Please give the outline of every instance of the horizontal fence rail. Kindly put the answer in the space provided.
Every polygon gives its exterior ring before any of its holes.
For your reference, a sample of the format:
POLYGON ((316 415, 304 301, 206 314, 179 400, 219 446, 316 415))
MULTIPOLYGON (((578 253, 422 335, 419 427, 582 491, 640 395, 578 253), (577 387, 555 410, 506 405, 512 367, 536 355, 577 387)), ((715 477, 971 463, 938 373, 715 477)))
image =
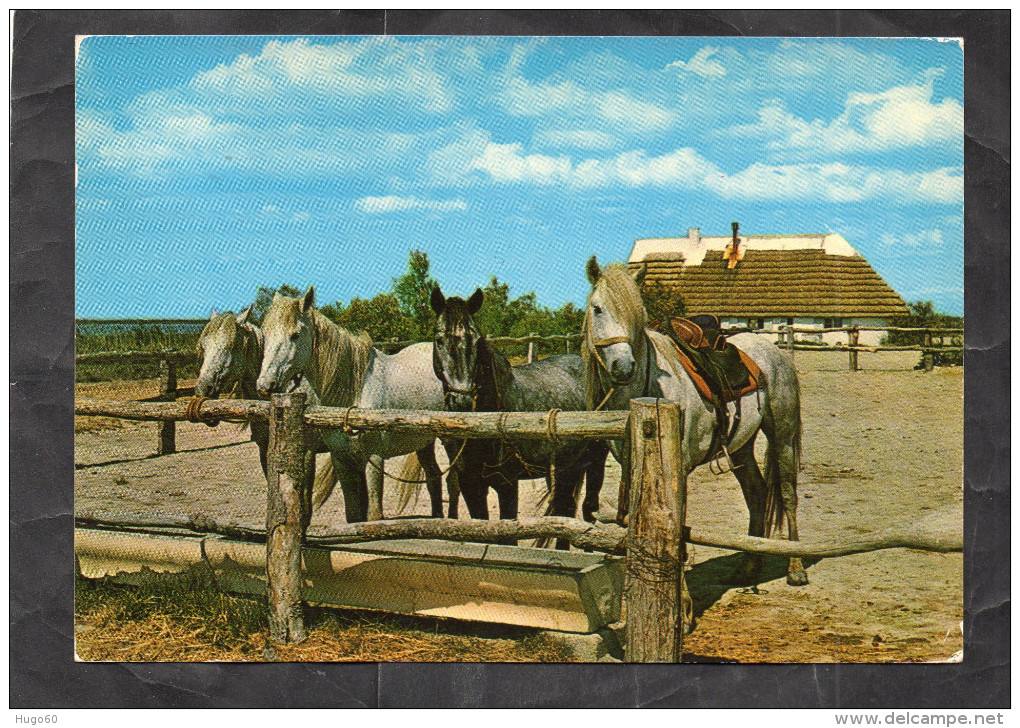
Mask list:
MULTIPOLYGON (((563 538, 575 547, 611 554, 624 554, 627 529, 615 524, 592 524, 576 518, 545 516, 507 520, 467 520, 436 518, 405 518, 346 524, 306 535, 307 544, 323 546, 351 544, 382 540, 411 539, 432 539, 484 543, 496 543, 509 539, 563 538)), ((812 558, 832 558, 889 549, 902 548, 942 553, 963 552, 962 534, 950 525, 955 520, 959 523, 959 514, 939 514, 917 523, 902 523, 869 533, 814 541, 790 541, 712 532, 683 527, 684 542, 707 547, 785 557, 812 558)), ((112 521, 87 514, 75 516, 76 527, 158 534, 198 533, 220 535, 244 541, 266 543, 266 531, 232 524, 222 524, 209 517, 195 515, 187 519, 140 519, 112 521)))
MULTIPOLYGON (((444 411, 388 410, 307 406, 303 418, 308 426, 335 429, 348 427, 353 430, 385 430, 391 432, 428 433, 438 437, 461 439, 487 439, 492 438, 577 440, 582 439, 620 439, 626 436, 628 413, 624 411, 472 412, 460 413, 444 411)), ((75 403, 75 415, 114 417, 146 421, 268 421, 271 404, 260 400, 209 399, 203 402, 197 417, 193 419, 189 401, 151 402, 78 399, 75 403)))

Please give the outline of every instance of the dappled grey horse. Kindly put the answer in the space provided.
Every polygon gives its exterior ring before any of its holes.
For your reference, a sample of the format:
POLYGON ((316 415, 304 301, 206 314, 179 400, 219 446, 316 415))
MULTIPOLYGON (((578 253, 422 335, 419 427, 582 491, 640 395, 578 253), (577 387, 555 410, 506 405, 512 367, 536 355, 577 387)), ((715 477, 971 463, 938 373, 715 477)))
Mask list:
MULTIPOLYGON (((219 314, 214 311, 200 335, 196 349, 201 365, 195 388, 195 396, 206 398, 216 398, 225 392, 241 399, 258 399, 256 383, 261 368, 263 341, 261 330, 250 321, 251 310, 250 306, 238 315, 228 312, 219 314)), ((260 462, 264 475, 267 471, 267 458, 269 434, 268 422, 253 421, 248 423, 251 439, 258 445, 260 462)), ((313 491, 313 508, 317 508, 329 494, 329 490, 313 491)), ((316 432, 311 441, 313 453, 328 451, 316 432)), ((308 477, 314 478, 314 459, 312 459, 308 477)))
MULTIPOLYGON (((473 320, 482 303, 484 293, 479 289, 466 301, 458 297, 445 298, 438 286, 431 295, 431 305, 437 316, 433 346, 433 366, 437 377, 442 381, 446 408, 457 411, 516 411, 585 410, 582 361, 578 355, 554 355, 526 365, 512 367, 504 355, 490 346, 473 320)), ((490 486, 498 495, 501 519, 518 517, 518 480, 542 477, 554 480, 550 514, 574 517, 576 509, 576 497, 582 477, 589 475, 583 512, 586 519, 594 521, 608 448, 605 444, 580 441, 555 442, 550 440, 523 441, 495 440, 469 440, 460 453, 462 441, 451 440, 445 443, 449 457, 458 457, 457 470, 461 492, 473 518, 488 518, 487 495, 490 486)))
MULTIPOLYGON (((660 397, 680 405, 684 413, 682 456, 683 477, 715 455, 711 450, 717 420, 715 410, 701 396, 678 359, 673 342, 664 335, 646 328, 646 314, 638 287, 645 273, 644 266, 634 276, 621 264, 611 264, 601 269, 594 255, 587 263, 587 275, 591 285, 583 328, 583 353, 587 404, 592 410, 602 403, 605 409, 626 410, 632 397, 660 397)), ((785 516, 789 540, 798 540, 796 516, 797 500, 796 490, 801 444, 801 422, 798 378, 792 362, 769 339, 745 332, 728 338, 761 368, 761 388, 742 397, 740 423, 728 442, 728 450, 749 511, 748 535, 767 537, 785 516), (754 456, 754 442, 759 429, 767 438, 764 478, 754 456)), ((737 577, 750 582, 757 578, 763 564, 762 556, 746 554, 737 577)), ((799 558, 789 559, 787 582, 792 585, 807 584, 807 575, 799 558)), ((629 454, 626 442, 618 441, 612 445, 626 480, 629 475, 629 454)), ((627 508, 621 495, 621 514, 627 508)))
MULTIPOLYGON (((443 391, 432 371, 430 343, 414 344, 390 356, 376 349, 367 335, 348 332, 314 309, 314 289, 310 287, 301 299, 275 295, 263 322, 263 362, 257 385, 260 393, 284 392, 306 383, 323 406, 431 410, 443 410, 443 391)), ((320 437, 331 454, 331 466, 316 477, 316 490, 333 487, 333 472, 341 484, 348 522, 382 519, 383 459, 413 453, 424 471, 434 516, 442 516, 441 472, 436 462, 433 435, 368 431, 359 434, 339 429, 319 430, 320 437)))

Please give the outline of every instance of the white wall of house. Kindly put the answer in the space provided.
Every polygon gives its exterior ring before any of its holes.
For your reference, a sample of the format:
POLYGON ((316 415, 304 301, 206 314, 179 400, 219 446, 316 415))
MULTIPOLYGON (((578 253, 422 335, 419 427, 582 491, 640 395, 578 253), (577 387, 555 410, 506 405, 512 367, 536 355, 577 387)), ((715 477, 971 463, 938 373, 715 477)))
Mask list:
MULTIPOLYGON (((793 317, 794 327, 823 329, 850 326, 869 327, 883 327, 891 325, 887 319, 870 317, 793 317)), ((749 327, 762 328, 769 332, 777 332, 768 335, 774 341, 778 341, 780 336, 779 331, 788 324, 789 319, 772 317, 756 318, 749 319, 745 318, 723 317, 722 322, 723 328, 749 327)), ((831 346, 848 343, 848 334, 843 332, 819 332, 819 333, 799 332, 795 334, 795 341, 814 342, 831 346)), ((878 346, 887 333, 880 331, 860 331, 858 341, 861 346, 878 346)))

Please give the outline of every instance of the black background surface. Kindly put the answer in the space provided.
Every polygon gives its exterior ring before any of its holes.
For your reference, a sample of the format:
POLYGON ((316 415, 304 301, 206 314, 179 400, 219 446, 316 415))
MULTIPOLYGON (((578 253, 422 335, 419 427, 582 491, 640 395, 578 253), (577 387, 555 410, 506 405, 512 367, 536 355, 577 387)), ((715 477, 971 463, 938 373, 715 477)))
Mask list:
POLYGON ((749 707, 876 708, 1005 707, 1009 705, 1010 560, 1009 425, 1009 111, 1010 57, 1009 12, 863 11, 527 11, 18 11, 13 19, 10 294, 11 317, 10 388, 10 707, 15 708, 104 707, 749 707), (817 36, 961 36, 965 38, 965 304, 966 326, 965 427, 965 662, 946 665, 691 665, 169 664, 98 664, 73 661, 73 517, 74 35, 83 34, 369 34, 411 34, 817 36))

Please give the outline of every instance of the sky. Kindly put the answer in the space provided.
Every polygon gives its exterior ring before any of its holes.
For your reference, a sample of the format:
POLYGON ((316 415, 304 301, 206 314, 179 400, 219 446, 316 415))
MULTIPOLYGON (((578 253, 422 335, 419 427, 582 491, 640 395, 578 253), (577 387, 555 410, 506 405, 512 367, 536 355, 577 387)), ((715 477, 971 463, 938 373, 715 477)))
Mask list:
POLYGON ((467 295, 495 274, 518 295, 534 290, 544 305, 582 304, 588 290, 583 264, 594 252, 601 262, 625 261, 636 238, 685 236, 691 226, 708 235, 727 235, 734 220, 747 235, 837 232, 845 237, 906 301, 931 300, 945 313, 963 313, 963 50, 956 40, 910 39, 398 37, 96 36, 80 40, 76 66, 76 312, 78 317, 205 317, 213 309, 244 308, 260 286, 315 284, 319 304, 387 291, 415 248, 429 253, 433 275, 449 295, 467 295))

